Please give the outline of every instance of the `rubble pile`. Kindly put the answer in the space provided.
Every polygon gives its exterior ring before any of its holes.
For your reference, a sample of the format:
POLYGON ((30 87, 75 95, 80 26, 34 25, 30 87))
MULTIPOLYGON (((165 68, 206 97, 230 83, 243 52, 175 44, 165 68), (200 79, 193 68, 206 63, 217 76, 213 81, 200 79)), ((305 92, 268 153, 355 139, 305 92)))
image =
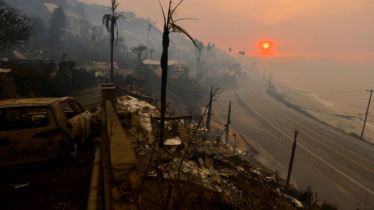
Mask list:
MULTIPOLYGON (((153 185, 149 183, 149 187, 156 186, 157 180, 163 182, 167 180, 175 187, 176 183, 190 183, 203 187, 204 191, 214 192, 219 195, 219 199, 214 201, 223 203, 232 209, 303 209, 304 205, 294 197, 301 197, 301 193, 292 188, 292 196, 283 193, 285 181, 280 178, 277 174, 258 163, 251 154, 242 150, 240 154, 234 155, 232 148, 224 144, 217 135, 211 133, 197 123, 192 123, 188 120, 182 119, 168 121, 166 125, 165 148, 159 148, 157 139, 159 121, 153 117, 160 114, 154 106, 131 97, 122 97, 116 101, 121 105, 117 109, 124 128, 128 133, 139 162, 138 168, 143 180, 150 180, 145 183, 154 181, 153 185)), ((156 202, 154 197, 161 196, 157 193, 148 190, 141 200, 145 203, 148 198, 151 202, 156 202)), ((193 201, 184 201, 188 203, 193 201)), ((157 191, 157 188, 152 190, 157 191)))

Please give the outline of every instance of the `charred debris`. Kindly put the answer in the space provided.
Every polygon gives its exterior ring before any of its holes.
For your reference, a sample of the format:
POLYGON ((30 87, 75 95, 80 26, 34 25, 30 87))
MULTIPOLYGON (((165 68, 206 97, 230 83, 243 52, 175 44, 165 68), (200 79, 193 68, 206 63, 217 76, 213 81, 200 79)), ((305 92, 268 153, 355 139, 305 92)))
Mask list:
POLYGON ((279 172, 269 170, 258 162, 253 157, 244 146, 236 146, 235 154, 232 147, 224 143, 224 138, 207 130, 203 123, 208 111, 208 105, 203 111, 201 119, 197 122, 193 121, 191 115, 166 116, 164 148, 159 148, 158 143, 160 116, 157 102, 147 97, 147 102, 131 96, 121 96, 116 99, 116 110, 125 131, 139 162, 138 167, 140 176, 138 196, 140 206, 145 209, 196 209, 200 208, 211 209, 321 209, 316 203, 317 199, 311 188, 301 192, 290 185, 288 194, 283 193, 285 189, 286 181, 280 177, 279 172))

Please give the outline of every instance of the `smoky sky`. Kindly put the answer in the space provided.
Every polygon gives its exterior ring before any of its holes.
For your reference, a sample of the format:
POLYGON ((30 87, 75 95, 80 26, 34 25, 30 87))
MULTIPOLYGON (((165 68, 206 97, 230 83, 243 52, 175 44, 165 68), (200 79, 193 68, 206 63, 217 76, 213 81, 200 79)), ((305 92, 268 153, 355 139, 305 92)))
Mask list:
MULTIPOLYGON (((185 0, 178 9, 177 18, 195 18, 199 20, 189 20, 178 22, 189 31, 191 35, 207 43, 208 42, 215 43, 218 48, 226 51, 231 46, 234 52, 245 51, 247 56, 261 56, 258 44, 267 39, 275 44, 271 54, 266 56, 276 58, 297 58, 301 57, 312 58, 322 58, 350 60, 372 60, 374 56, 374 1, 370 0, 312 0, 261 0, 185 0)), ((161 10, 157 0, 119 0, 121 10, 135 12, 137 17, 148 17, 157 22, 156 26, 161 29, 163 21, 161 10)), ((109 6, 110 0, 83 0, 87 3, 94 3, 109 6)), ((167 8, 168 1, 161 0, 162 5, 167 8)))

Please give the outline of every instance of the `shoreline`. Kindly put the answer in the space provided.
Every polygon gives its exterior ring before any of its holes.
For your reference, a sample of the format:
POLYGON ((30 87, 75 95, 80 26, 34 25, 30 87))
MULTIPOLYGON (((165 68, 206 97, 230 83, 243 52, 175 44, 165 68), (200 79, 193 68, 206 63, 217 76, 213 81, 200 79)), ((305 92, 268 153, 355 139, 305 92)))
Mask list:
MULTIPOLYGON (((296 89, 288 85, 281 79, 274 76, 273 75, 271 84, 274 86, 276 92, 283 97, 285 101, 277 100, 284 104, 288 103, 292 105, 289 107, 294 109, 309 117, 340 131, 357 139, 358 140, 374 145, 374 130, 370 127, 374 127, 368 117, 368 120, 365 128, 364 137, 362 140, 360 138, 363 121, 362 116, 358 116, 346 113, 345 111, 340 110, 334 105, 337 105, 333 102, 320 98, 317 94, 303 90, 297 85, 300 88, 296 89)), ((268 93, 271 96, 277 99, 275 96, 268 93)))

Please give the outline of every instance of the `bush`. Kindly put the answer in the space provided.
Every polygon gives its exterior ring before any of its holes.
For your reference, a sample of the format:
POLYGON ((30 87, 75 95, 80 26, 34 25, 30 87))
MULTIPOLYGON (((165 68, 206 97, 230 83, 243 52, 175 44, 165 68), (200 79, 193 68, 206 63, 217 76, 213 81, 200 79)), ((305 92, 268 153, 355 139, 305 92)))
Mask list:
POLYGON ((333 204, 325 201, 324 202, 320 207, 321 210, 336 210, 338 209, 338 205, 337 204, 333 204))

